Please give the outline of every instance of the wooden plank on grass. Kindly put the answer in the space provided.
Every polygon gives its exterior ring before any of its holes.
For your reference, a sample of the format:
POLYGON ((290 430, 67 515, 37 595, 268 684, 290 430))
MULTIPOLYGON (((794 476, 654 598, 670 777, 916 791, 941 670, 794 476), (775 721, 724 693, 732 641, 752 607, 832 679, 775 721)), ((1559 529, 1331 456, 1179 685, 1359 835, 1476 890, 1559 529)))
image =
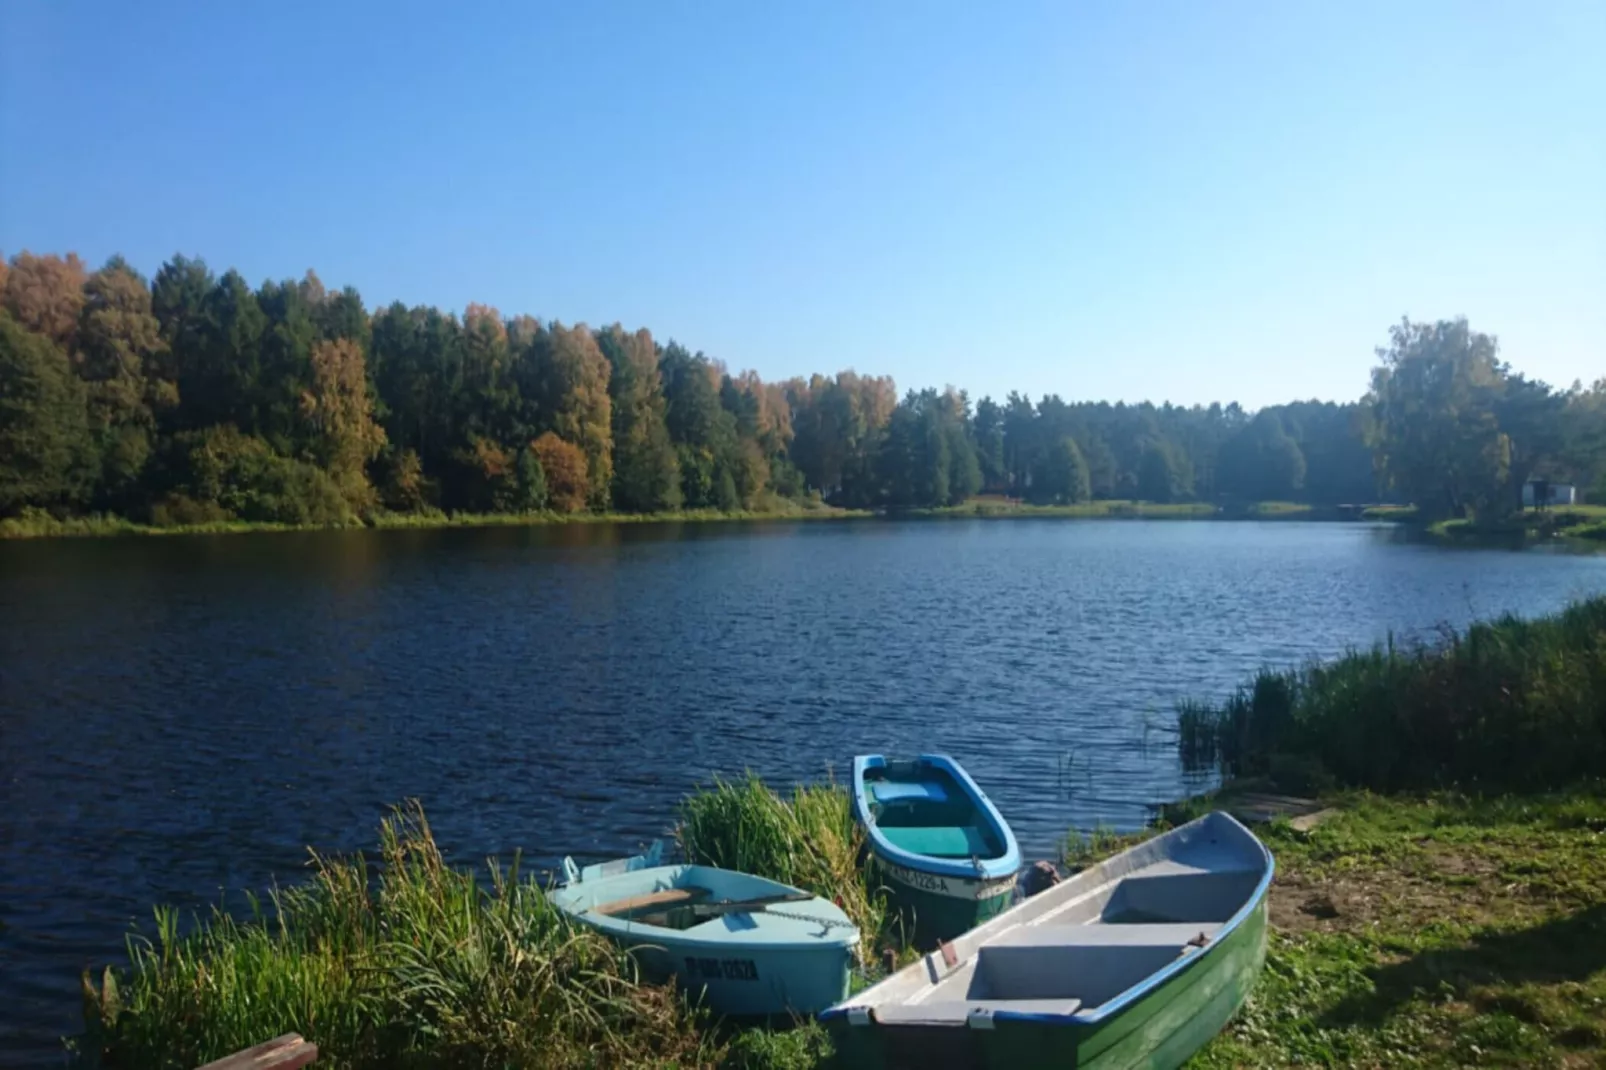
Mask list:
POLYGON ((303 1039, 299 1034, 289 1033, 222 1059, 205 1064, 197 1070, 299 1070, 316 1061, 318 1053, 317 1045, 303 1039))

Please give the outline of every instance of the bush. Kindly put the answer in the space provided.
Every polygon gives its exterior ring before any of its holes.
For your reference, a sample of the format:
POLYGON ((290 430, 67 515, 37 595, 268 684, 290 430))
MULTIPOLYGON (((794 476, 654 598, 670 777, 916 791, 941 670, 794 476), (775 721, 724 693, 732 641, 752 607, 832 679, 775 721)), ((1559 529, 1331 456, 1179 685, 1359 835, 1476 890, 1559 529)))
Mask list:
POLYGON ((545 486, 547 506, 559 513, 574 513, 585 509, 590 489, 586 457, 579 447, 565 441, 551 432, 546 432, 532 442, 530 448, 539 464, 545 486))
POLYGON ((1219 706, 1186 702, 1179 710, 1179 741, 1185 763, 1194 766, 1213 764, 1228 777, 1267 776, 1318 787, 1329 781, 1383 791, 1456 785, 1508 789, 1544 788, 1595 775, 1606 766, 1606 597, 1597 597, 1545 618, 1529 621, 1510 616, 1446 635, 1437 643, 1400 646, 1390 643, 1331 662, 1283 672, 1265 670, 1219 706))
POLYGON ((355 520, 341 490, 326 472, 312 465, 280 455, 267 442, 225 425, 177 436, 171 463, 175 477, 175 495, 202 508, 213 505, 239 520, 305 526, 340 526, 355 520))

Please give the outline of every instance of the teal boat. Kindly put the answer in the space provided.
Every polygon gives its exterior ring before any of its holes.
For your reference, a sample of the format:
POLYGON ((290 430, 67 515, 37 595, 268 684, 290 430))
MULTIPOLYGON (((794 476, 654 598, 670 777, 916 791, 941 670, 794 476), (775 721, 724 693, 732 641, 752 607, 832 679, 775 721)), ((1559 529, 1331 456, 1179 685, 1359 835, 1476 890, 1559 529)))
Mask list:
POLYGON ((859 756, 853 762, 853 803, 857 819, 866 829, 872 858, 892 909, 902 918, 906 932, 919 947, 956 936, 1004 910, 1012 899, 1021 856, 1013 834, 995 807, 959 764, 947 756, 931 754, 909 761, 891 761, 879 755, 859 756))
POLYGON ((646 977, 659 981, 673 980, 695 998, 700 997, 718 1014, 735 1017, 766 1017, 787 1014, 813 1014, 846 997, 859 932, 841 909, 829 901, 768 879, 708 866, 661 864, 662 846, 656 842, 646 854, 580 868, 569 858, 564 859, 565 883, 548 892, 550 902, 579 922, 630 948, 646 977))
POLYGON ((885 1068, 972 1067, 999 1070, 1036 1067, 1164 1070, 1180 1066, 1223 1028, 1244 1001, 1262 969, 1266 948, 1266 898, 1274 867, 1272 856, 1249 831, 1225 813, 1214 813, 1141 844, 1040 893, 822 1014, 844 1066, 885 1068))

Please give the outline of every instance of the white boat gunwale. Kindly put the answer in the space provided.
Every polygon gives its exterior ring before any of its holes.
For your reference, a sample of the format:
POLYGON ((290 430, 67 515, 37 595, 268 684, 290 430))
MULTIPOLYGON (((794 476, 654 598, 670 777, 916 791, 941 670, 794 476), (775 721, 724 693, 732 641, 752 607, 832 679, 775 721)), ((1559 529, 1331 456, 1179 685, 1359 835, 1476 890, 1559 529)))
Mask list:
MULTIPOLYGON (((1234 913, 1211 932, 1197 954, 1182 955, 1093 1007, 1084 1007, 1069 998, 1061 1001, 1074 1007, 1070 1012, 1012 1010, 1002 1007, 991 1009, 982 1019, 970 1018, 973 1028, 990 1028, 997 1022, 1093 1026, 1118 1015, 1178 975, 1207 960, 1209 951, 1229 938, 1264 901, 1275 874, 1275 860, 1264 844, 1230 814, 1216 811, 1129 848, 1099 864, 1107 867, 1168 837, 1180 838, 1212 821, 1225 821, 1256 848, 1261 874, 1252 890, 1234 913)), ((968 951, 966 961, 991 940, 1017 929, 1033 927, 1101 893, 1105 885, 1094 885, 1082 893, 1023 921, 1016 916, 1034 904, 1027 898, 964 936, 986 935, 968 951)), ((820 1021, 842 1018, 855 1025, 869 1025, 874 1021, 875 1003, 863 1002, 878 986, 874 986, 820 1013, 820 1021)), ((942 962, 942 947, 904 969, 912 970, 922 965, 933 986, 960 968, 960 964, 948 965, 942 962)), ((919 1003, 913 996, 930 996, 932 989, 905 998, 890 1006, 907 1006, 919 1003)), ((966 1000, 970 1003, 1007 1002, 987 1000, 966 1000)), ((881 983, 893 980, 896 973, 881 983)))
POLYGON ((656 841, 643 854, 580 867, 565 857, 563 869, 570 879, 549 890, 548 897, 555 907, 576 921, 606 935, 626 940, 633 945, 665 949, 669 947, 727 952, 748 942, 724 926, 699 935, 697 928, 732 918, 771 914, 789 921, 821 922, 824 932, 804 938, 784 939, 772 931, 759 936, 759 926, 754 925, 754 940, 767 952, 804 952, 832 947, 853 948, 860 942, 858 929, 841 909, 821 896, 775 904, 778 910, 758 906, 749 911, 734 910, 708 919, 686 929, 677 929, 601 912, 597 907, 613 905, 609 900, 582 907, 565 895, 627 877, 634 881, 652 880, 652 893, 681 887, 675 881, 695 877, 697 871, 739 876, 771 888, 777 893, 802 891, 766 877, 691 863, 662 864, 662 842, 656 841), (806 911, 823 907, 838 917, 808 918, 806 911), (668 944, 654 944, 652 937, 663 934, 668 944))

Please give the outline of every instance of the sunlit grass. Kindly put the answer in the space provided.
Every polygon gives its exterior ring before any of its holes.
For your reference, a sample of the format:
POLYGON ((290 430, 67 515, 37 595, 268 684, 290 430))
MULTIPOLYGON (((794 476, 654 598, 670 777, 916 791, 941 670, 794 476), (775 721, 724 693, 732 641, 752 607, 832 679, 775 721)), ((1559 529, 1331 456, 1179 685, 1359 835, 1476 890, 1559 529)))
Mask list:
POLYGON ((130 969, 85 978, 86 1035, 78 1042, 85 1063, 110 1067, 189 1068, 293 1030, 320 1045, 319 1067, 628 1065, 714 1062, 717 1054, 672 990, 638 984, 632 960, 603 938, 568 922, 533 879, 491 863, 486 879, 446 865, 418 806, 397 810, 381 827, 379 860, 315 858, 310 882, 274 893, 265 907, 240 920, 218 911, 187 931, 173 911, 158 911, 155 940, 130 939, 130 969))
POLYGON ((677 837, 684 853, 693 862, 753 874, 805 890, 837 903, 860 930, 860 962, 870 963, 887 921, 884 898, 874 890, 866 870, 865 832, 854 818, 848 793, 834 784, 798 785, 787 800, 751 774, 737 782, 719 781, 682 801, 677 837))

